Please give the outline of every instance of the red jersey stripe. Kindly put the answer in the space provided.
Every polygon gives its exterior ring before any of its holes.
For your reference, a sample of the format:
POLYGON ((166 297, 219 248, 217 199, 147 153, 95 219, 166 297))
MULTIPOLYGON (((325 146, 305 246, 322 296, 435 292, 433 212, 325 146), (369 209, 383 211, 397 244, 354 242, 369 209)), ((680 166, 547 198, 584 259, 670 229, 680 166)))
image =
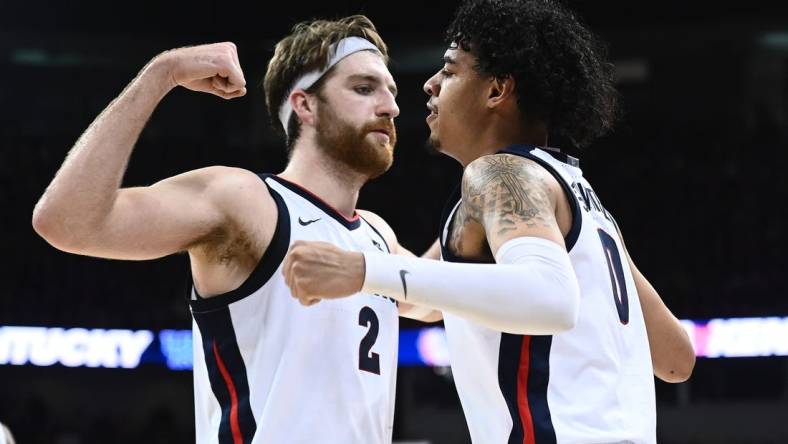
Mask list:
POLYGON ((218 367, 227 387, 231 399, 230 422, 234 444, 243 444, 243 439, 241 433, 238 415, 238 399, 236 389, 231 377, 219 353, 215 339, 213 342, 213 351, 218 367))
POLYGON ((522 341, 520 359, 517 376, 517 399, 520 418, 523 425, 523 444, 535 444, 534 427, 528 397, 528 380, 530 369, 530 348, 531 336, 525 335, 522 341))

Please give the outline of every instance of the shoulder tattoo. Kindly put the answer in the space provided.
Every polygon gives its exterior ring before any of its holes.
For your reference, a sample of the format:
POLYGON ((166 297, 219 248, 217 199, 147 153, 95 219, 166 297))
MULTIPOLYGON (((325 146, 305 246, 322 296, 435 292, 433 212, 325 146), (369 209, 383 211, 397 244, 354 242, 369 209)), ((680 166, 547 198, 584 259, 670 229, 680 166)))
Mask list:
POLYGON ((503 154, 482 157, 469 165, 463 177, 462 186, 463 201, 469 217, 484 225, 488 233, 505 234, 523 225, 530 227, 549 226, 554 217, 549 186, 544 177, 544 170, 531 161, 511 155, 503 154))

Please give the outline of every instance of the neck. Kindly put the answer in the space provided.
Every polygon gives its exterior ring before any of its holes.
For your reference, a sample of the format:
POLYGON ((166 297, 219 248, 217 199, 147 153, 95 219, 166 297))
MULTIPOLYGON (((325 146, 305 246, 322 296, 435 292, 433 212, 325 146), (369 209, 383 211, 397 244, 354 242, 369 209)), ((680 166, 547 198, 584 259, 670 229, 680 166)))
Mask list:
POLYGON ((512 125, 512 119, 503 119, 484 126, 485 129, 479 133, 479 137, 474 140, 470 146, 471 147, 465 154, 458 159, 464 168, 470 163, 483 156, 494 154, 506 147, 517 144, 529 144, 539 146, 545 146, 547 142, 547 133, 545 125, 539 121, 526 127, 522 125, 517 121, 512 125))
POLYGON ((348 171, 349 169, 327 156, 315 145, 298 144, 294 147, 292 156, 285 170, 278 176, 297 184, 308 190, 347 218, 352 218, 355 214, 356 205, 360 189, 366 181, 365 177, 348 171))

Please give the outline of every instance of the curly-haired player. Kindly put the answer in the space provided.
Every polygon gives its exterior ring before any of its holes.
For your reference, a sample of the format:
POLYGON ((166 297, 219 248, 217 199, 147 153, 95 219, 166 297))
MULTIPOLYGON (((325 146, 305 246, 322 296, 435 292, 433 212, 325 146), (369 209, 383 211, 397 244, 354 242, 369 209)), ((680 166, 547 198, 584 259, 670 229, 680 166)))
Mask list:
POLYGON ((629 257, 616 222, 583 176, 577 159, 546 145, 555 140, 582 148, 611 128, 617 112, 612 70, 595 38, 568 9, 550 0, 469 0, 463 3, 447 33, 449 44, 442 69, 425 83, 430 113, 427 119, 433 145, 465 166, 462 183, 445 210, 439 245, 443 262, 366 252, 353 254, 322 244, 295 245, 284 267, 300 298, 336 297, 362 289, 443 312, 453 373, 474 443, 656 443, 656 423, 653 375, 670 382, 684 381, 692 372, 695 357, 688 335, 629 257), (330 267, 316 265, 315 257, 344 271, 344 281, 326 285, 330 267), (351 280, 347 270, 357 270, 351 280))

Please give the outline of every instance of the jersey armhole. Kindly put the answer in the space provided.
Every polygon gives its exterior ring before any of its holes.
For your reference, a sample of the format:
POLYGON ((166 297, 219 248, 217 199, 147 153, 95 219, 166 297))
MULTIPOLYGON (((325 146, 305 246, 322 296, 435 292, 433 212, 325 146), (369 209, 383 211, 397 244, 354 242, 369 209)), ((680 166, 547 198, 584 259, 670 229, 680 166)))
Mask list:
POLYGON ((361 219, 366 223, 381 240, 385 246, 387 250, 388 253, 391 253, 391 249, 389 245, 384 236, 380 233, 378 229, 363 216, 359 213, 358 212, 360 219, 361 219))
POLYGON ((516 155, 534 161, 548 171, 558 182, 561 186, 569 202, 572 215, 572 224, 569 231, 564 239, 567 252, 571 252, 579 237, 582 226, 582 214, 578 200, 573 191, 570 185, 556 169, 550 163, 539 157, 531 153, 505 149, 498 153, 516 155))
POLYGON ((290 242, 290 217, 288 209, 281 195, 266 182, 267 174, 258 175, 264 182, 276 204, 277 210, 277 220, 275 229, 270 243, 249 277, 237 288, 226 293, 206 298, 201 297, 194 286, 190 267, 188 267, 189 291, 187 298, 193 312, 204 312, 218 309, 249 296, 267 283, 276 271, 286 255, 290 242), (192 292, 196 296, 196 300, 191 298, 192 292))

